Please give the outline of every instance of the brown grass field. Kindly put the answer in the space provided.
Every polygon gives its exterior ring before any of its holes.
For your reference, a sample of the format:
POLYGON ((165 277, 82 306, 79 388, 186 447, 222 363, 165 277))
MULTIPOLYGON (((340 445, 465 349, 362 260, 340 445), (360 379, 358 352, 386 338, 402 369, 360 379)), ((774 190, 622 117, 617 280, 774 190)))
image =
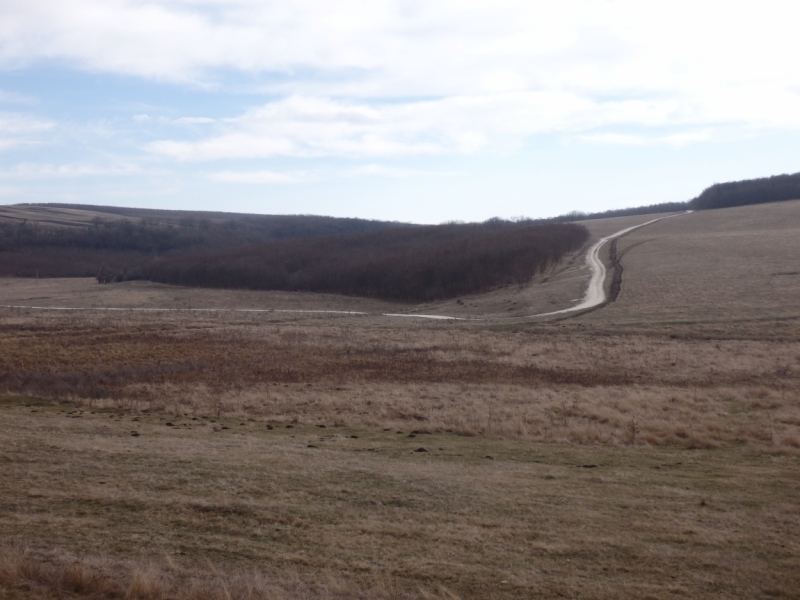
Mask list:
MULTIPOLYGON (((415 307, 324 295, 181 289, 139 282, 102 286, 91 280, 0 280, 2 305, 198 309, 260 308, 274 312, 177 311, 165 312, 0 309, 0 598, 800 598, 800 252, 800 202, 691 213, 637 230, 617 242, 624 270, 619 301, 583 315, 545 319, 505 318, 562 308, 580 296, 588 274, 578 254, 525 288, 511 287, 454 302, 415 307), (430 321, 381 317, 380 312, 410 312, 494 318, 480 321, 430 321), (282 313, 278 309, 363 311, 368 314, 282 313)), ((650 218, 632 217, 586 223, 596 238, 650 218)))
POLYGON ((23 222, 48 226, 75 227, 85 226, 92 222, 92 219, 113 220, 125 219, 125 217, 91 210, 58 207, 16 206, 0 206, 0 222, 15 223, 23 222))

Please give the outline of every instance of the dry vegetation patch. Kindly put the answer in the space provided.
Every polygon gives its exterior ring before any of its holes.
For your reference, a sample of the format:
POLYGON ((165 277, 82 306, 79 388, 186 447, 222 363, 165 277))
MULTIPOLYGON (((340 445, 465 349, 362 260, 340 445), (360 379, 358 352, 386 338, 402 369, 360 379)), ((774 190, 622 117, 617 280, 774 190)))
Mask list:
MULTIPOLYGON (((588 322, 653 324, 660 323, 688 322, 695 325, 716 322, 727 328, 736 322, 769 325, 777 319, 800 320, 800 276, 796 276, 800 245, 800 200, 773 204, 703 211, 665 220, 635 231, 619 240, 618 249, 624 269, 621 295, 616 303, 587 317, 588 322)), ((606 226, 599 222, 596 226, 586 223, 590 230, 606 226)))
POLYGON ((769 456, 744 450, 610 449, 436 434, 408 437, 405 431, 282 425, 234 419, 166 419, 124 411, 93 411, 64 404, 5 398, 0 425, 0 479, 3 483, 0 522, 5 557, 0 565, 0 587, 15 597, 63 597, 70 594, 100 597, 257 598, 493 598, 540 597, 631 598, 677 594, 692 597, 790 597, 800 583, 795 572, 800 526, 797 462, 793 456, 769 456))
POLYGON ((513 330, 465 324, 388 323, 367 318, 306 319, 292 322, 274 314, 201 316, 189 313, 58 316, 17 311, 0 326, 0 384, 9 392, 72 400, 86 407, 121 408, 149 413, 270 419, 315 424, 381 428, 388 427, 536 440, 616 445, 629 444, 706 446, 744 442, 769 451, 793 451, 800 436, 800 341, 687 338, 680 334, 637 331, 623 333, 577 325, 540 325, 513 330))

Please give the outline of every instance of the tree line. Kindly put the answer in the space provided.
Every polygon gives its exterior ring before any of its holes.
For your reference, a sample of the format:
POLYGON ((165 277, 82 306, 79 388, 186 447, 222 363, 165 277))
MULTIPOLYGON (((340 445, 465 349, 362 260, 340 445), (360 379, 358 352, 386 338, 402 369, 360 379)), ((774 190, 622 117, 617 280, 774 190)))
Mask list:
POLYGON ((800 200, 800 173, 779 175, 763 178, 715 184, 706 189, 694 199, 684 202, 669 202, 623 209, 615 209, 601 212, 589 213, 575 211, 546 220, 550 222, 569 222, 583 220, 597 219, 692 210, 705 210, 793 200, 800 200))
MULTIPOLYGON (((124 279, 141 272, 142 265, 156 257, 171 257, 189 253, 256 244, 272 239, 289 239, 393 228, 401 224, 389 222, 309 216, 234 215, 222 213, 189 213, 181 211, 160 211, 108 208, 107 212, 118 216, 110 220, 95 218, 83 225, 72 226, 37 223, 33 221, 0 221, 0 276, 41 277, 80 277, 95 276, 102 268, 105 280, 124 279), (145 215, 141 218, 118 218, 127 212, 145 215)), ((60 206, 75 208, 91 208, 79 206, 60 206)))
POLYGON ((412 302, 428 301, 455 297, 509 284, 522 284, 560 260, 569 252, 579 250, 589 237, 588 231, 578 224, 553 224, 537 225, 490 222, 482 224, 458 224, 393 228, 384 231, 288 240, 277 240, 257 245, 153 260, 143 267, 141 275, 145 279, 177 285, 221 288, 320 292, 412 302))
POLYGON ((763 178, 716 184, 706 189, 697 197, 688 203, 688 207, 694 210, 704 210, 800 199, 800 173, 786 174, 763 178))

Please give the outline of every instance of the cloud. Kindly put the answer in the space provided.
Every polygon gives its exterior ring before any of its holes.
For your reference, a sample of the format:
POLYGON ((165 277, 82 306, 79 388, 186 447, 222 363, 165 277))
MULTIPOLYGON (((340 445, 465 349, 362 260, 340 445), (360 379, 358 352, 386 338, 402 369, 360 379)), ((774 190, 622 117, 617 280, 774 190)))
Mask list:
POLYGON ((185 125, 208 124, 216 123, 216 119, 205 117, 182 117, 173 121, 177 124, 185 125))
MULTIPOLYGON (((176 125, 203 125, 139 144, 151 153, 186 162, 275 157, 347 157, 361 160, 514 150, 534 135, 558 133, 592 143, 677 146, 709 140, 716 125, 743 129, 800 129, 800 72, 793 63, 800 52, 800 38, 795 31, 800 9, 795 3, 772 0, 735 6, 720 0, 563 0, 559 2, 416 0, 91 0, 16 0, 0 3, 0 69, 46 64, 194 85, 215 86, 221 95, 229 91, 218 82, 222 74, 247 81, 274 100, 222 119, 187 116, 169 121, 176 125), (647 133, 608 133, 645 128, 647 133)), ((0 114, 0 149, 36 139, 33 129, 19 135, 6 132, 0 114)), ((133 116, 143 125, 149 115, 133 116)))
POLYGON ((213 83, 217 70, 274 74, 273 93, 373 98, 481 95, 523 90, 573 91, 589 95, 659 93, 698 100, 719 89, 759 89, 771 94, 800 85, 800 75, 792 62, 800 48, 794 25, 800 15, 797 3, 778 0, 735 4, 721 0, 564 0, 557 2, 414 0, 292 0, 33 0, 0 2, 0 63, 13 68, 54 60, 77 68, 180 82, 213 83))
POLYGON ((161 140, 150 143, 147 148, 152 152, 184 161, 200 161, 243 158, 346 156, 355 157, 434 155, 450 153, 469 154, 483 150, 515 148, 529 136, 539 133, 566 132, 613 125, 628 124, 655 126, 668 123, 675 110, 674 103, 654 101, 593 102, 575 94, 551 92, 515 92, 477 97, 453 97, 436 100, 396 103, 359 103, 323 98, 295 96, 273 102, 221 122, 216 133, 197 141, 161 140))
POLYGON ((39 133, 52 130, 56 125, 51 121, 17 113, 0 113, 0 135, 4 136, 11 135, 25 135, 39 133))
MULTIPOLYGON (((309 171, 279 171, 267 170, 245 171, 221 171, 210 174, 209 179, 216 182, 225 183, 250 184, 290 184, 302 182, 361 177, 403 178, 434 174, 433 172, 414 169, 408 169, 374 163, 370 163, 357 166, 353 168, 337 169, 326 168, 309 171)), ((438 170, 435 174, 439 175, 444 174, 438 170)))
POLYGON ((224 183, 255 184, 286 184, 295 183, 304 179, 304 173, 287 173, 265 170, 257 171, 224 171, 210 174, 209 177, 212 181, 224 183))
POLYGON ((40 143, 41 139, 41 134, 51 131, 55 128, 55 124, 51 121, 27 115, 15 113, 0 113, 0 150, 5 150, 13 148, 17 146, 36 143, 40 143))
POLYGON ((430 174, 430 171, 423 171, 415 169, 407 169, 372 163, 356 167, 347 171, 345 175, 354 176, 361 176, 399 178, 404 178, 430 174))
POLYGON ((146 171, 137 165, 133 164, 110 165, 104 166, 92 164, 63 164, 59 165, 30 163, 21 163, 6 171, 3 176, 23 179, 54 178, 64 177, 68 178, 102 176, 126 176, 147 174, 152 174, 156 171, 146 171))
POLYGON ((668 145, 678 147, 709 140, 713 137, 709 130, 692 131, 656 136, 650 136, 639 134, 635 134, 608 132, 583 135, 578 135, 577 139, 584 142, 607 145, 640 146, 668 145))

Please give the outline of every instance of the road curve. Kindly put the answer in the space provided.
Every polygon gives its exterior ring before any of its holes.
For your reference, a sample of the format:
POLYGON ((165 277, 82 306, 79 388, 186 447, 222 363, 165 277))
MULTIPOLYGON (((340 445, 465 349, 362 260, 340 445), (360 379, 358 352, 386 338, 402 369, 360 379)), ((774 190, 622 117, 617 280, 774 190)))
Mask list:
MULTIPOLYGON (((588 249, 586 262, 591 271, 591 277, 583 299, 579 304, 562 310, 523 316, 505 317, 461 317, 442 315, 403 313, 379 313, 379 316, 394 318, 417 318, 435 320, 464 321, 515 320, 549 316, 585 310, 598 306, 606 301, 604 285, 606 274, 606 268, 599 256, 599 252, 608 241, 622 236, 630 232, 662 220, 694 212, 690 210, 678 214, 657 218, 638 225, 626 228, 599 240, 588 249)), ((212 308, 131 308, 103 307, 61 307, 6 305, 0 305, 0 308, 15 309, 66 311, 115 311, 138 312, 225 312, 248 313, 294 313, 366 316, 370 314, 366 312, 339 310, 260 309, 212 308)))
POLYGON ((529 317, 537 317, 561 314, 589 309, 604 303, 606 298, 604 286, 607 270, 599 256, 599 252, 606 243, 637 229, 641 228, 659 221, 690 213, 694 211, 686 211, 683 213, 657 218, 641 224, 624 229, 599 240, 587 251, 586 262, 591 271, 591 278, 583 299, 578 305, 561 310, 533 315, 529 317))
POLYGON ((416 314, 407 313, 403 314, 384 314, 381 316, 394 317, 419 318, 441 320, 481 321, 492 320, 516 320, 542 317, 586 310, 603 304, 606 300, 606 295, 604 286, 607 270, 599 256, 599 252, 606 243, 642 227, 667 219, 688 214, 694 211, 688 210, 681 213, 658 218, 630 227, 621 230, 599 240, 589 248, 586 258, 586 262, 591 271, 591 277, 582 301, 577 305, 561 310, 530 315, 509 317, 491 317, 477 318, 416 314))

